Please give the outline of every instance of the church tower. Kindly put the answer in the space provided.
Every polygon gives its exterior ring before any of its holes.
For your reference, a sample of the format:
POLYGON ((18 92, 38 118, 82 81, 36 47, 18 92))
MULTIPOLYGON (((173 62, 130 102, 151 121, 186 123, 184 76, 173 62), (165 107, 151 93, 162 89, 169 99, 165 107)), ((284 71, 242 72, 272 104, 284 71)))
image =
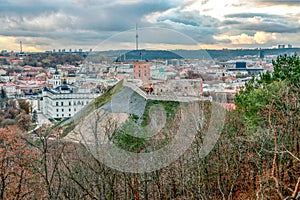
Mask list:
POLYGON ((55 88, 61 86, 61 76, 58 71, 57 68, 56 70, 53 77, 53 82, 52 80, 53 84, 53 88, 55 88))

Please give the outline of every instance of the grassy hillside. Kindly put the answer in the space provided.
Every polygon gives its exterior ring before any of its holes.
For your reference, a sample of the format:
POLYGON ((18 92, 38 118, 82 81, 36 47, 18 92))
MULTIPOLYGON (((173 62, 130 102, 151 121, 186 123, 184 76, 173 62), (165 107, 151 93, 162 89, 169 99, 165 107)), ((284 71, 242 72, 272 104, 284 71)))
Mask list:
POLYGON ((89 114, 96 109, 100 108, 102 106, 110 101, 114 95, 118 93, 124 88, 123 83, 123 81, 121 81, 100 96, 93 100, 86 108, 82 110, 78 113, 72 118, 62 125, 61 126, 63 130, 63 132, 62 136, 64 136, 74 129, 78 122, 89 114))
POLYGON ((159 149, 159 147, 169 142, 173 131, 175 132, 178 127, 178 123, 176 122, 180 116, 180 103, 173 101, 166 101, 148 100, 145 109, 144 113, 142 117, 141 125, 139 125, 137 116, 133 115, 119 128, 115 132, 113 135, 112 140, 119 147, 128 151, 135 152, 146 151, 150 149, 159 149), (166 123, 161 131, 156 134, 155 137, 147 139, 143 138, 135 137, 136 136, 144 134, 144 135, 148 133, 147 125, 149 125, 151 121, 151 116, 150 109, 154 107, 158 107, 159 106, 164 109, 166 116, 166 123))

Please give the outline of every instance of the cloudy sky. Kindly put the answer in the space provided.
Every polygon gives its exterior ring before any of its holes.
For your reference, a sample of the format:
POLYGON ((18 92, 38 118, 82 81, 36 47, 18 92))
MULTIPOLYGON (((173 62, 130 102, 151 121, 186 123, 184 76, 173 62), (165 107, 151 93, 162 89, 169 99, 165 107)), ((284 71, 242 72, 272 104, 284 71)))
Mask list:
POLYGON ((201 48, 205 49, 274 47, 280 44, 291 44, 296 47, 300 47, 300 0, 50 0, 0 0, 0 49, 19 51, 19 41, 23 42, 23 51, 42 51, 56 49, 80 49, 87 50, 91 48, 101 50, 125 48, 126 49, 135 48, 135 27, 138 23, 139 31, 139 47, 147 49, 158 49, 201 48))

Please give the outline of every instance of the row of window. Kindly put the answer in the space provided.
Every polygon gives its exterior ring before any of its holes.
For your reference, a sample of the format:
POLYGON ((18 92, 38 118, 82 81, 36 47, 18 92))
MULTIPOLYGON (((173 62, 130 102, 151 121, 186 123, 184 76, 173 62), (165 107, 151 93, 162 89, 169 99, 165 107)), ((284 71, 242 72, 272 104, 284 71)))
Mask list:
MULTIPOLYGON (((56 112, 59 112, 59 109, 56 109, 56 112)), ((71 112, 71 108, 69 108, 69 112, 71 112)), ((76 112, 76 108, 74 108, 74 112, 76 112)), ((64 112, 64 109, 61 109, 62 112, 64 112)))
MULTIPOLYGON (((141 77, 141 74, 139 72, 138 76, 141 77)), ((145 77, 148 75, 144 74, 144 78, 145 77)))
MULTIPOLYGON (((71 117, 71 114, 68 114, 68 117, 71 117)), ((61 117, 65 117, 63 113, 61 117)), ((58 117, 59 117, 59 114, 55 115, 58 117)))
MULTIPOLYGON (((65 112, 65 109, 63 108, 62 107, 61 112, 65 112)), ((65 114, 62 114, 61 117, 65 117, 65 114)), ((70 113, 72 109, 70 108, 68 110, 70 113)), ((74 108, 74 114, 76 112, 76 108, 74 108)), ((70 114, 69 112, 68 117, 71 117, 71 113, 70 114)), ((56 109, 56 112, 59 112, 59 109, 56 109)), ((59 114, 56 114, 57 117, 60 117, 59 114)), ((66 110, 67 110, 67 109, 66 108, 66 110)), ((67 116, 67 115, 66 114, 66 116, 67 116)))
MULTIPOLYGON (((142 68, 143 66, 133 66, 135 67, 142 68)), ((144 68, 148 68, 146 67, 148 66, 144 65, 144 68)))
MULTIPOLYGON (((76 101, 78 102, 74 101, 73 100, 73 105, 84 105, 84 101, 76 101)), ((59 106, 59 103, 60 103, 60 107, 61 106, 64 106, 64 102, 58 102, 56 102, 56 106, 59 106)), ((70 107, 72 105, 72 101, 69 101, 68 104, 70 107)), ((86 101, 86 106, 89 102, 90 101, 86 101)))

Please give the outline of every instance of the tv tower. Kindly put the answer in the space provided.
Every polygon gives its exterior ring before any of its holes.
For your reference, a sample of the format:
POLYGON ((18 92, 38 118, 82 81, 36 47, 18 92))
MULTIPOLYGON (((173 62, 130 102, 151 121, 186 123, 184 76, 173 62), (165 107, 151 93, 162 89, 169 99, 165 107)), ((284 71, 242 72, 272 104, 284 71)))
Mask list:
POLYGON ((138 33, 137 22, 136 25, 136 50, 138 50, 138 33))

